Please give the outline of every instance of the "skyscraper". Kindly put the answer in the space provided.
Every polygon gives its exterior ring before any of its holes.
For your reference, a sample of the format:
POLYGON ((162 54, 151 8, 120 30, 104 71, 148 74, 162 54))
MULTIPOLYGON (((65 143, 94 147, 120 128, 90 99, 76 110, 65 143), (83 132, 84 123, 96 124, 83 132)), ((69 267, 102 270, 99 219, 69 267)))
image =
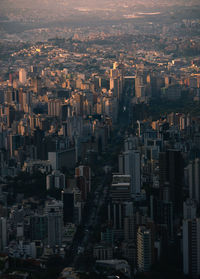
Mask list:
POLYGON ((62 244, 63 222, 63 205, 62 201, 53 200, 46 203, 46 212, 48 220, 48 245, 51 247, 58 245, 60 246, 62 244))
POLYGON ((64 189, 65 187, 65 175, 59 171, 58 170, 54 170, 53 172, 52 170, 52 173, 46 176, 46 186, 47 190, 49 190, 55 188, 60 189, 64 189))
POLYGON ((83 202, 84 201, 86 201, 88 193, 91 191, 91 171, 90 167, 86 166, 80 166, 75 169, 75 176, 78 188, 80 189, 83 202))
POLYGON ((148 272, 151 266, 152 262, 152 246, 151 231, 144 226, 140 226, 138 229, 137 238, 137 260, 138 270, 141 272, 148 272))
POLYGON ((183 270, 184 274, 192 276, 194 278, 196 278, 200 276, 200 220, 199 218, 197 219, 189 219, 183 220, 183 270))
POLYGON ((142 76, 137 76, 135 79, 135 97, 140 98, 145 96, 145 87, 144 85, 142 76))
POLYGON ((141 191, 141 168, 140 163, 140 152, 136 150, 130 150, 124 153, 124 170, 126 175, 130 175, 131 177, 131 195, 134 196, 135 194, 139 194, 141 191))
POLYGON ((53 116, 60 117, 61 113, 61 100, 55 99, 51 100, 49 100, 48 103, 48 115, 53 116))
POLYGON ((168 183, 169 191, 169 200, 173 202, 175 216, 180 214, 180 212, 182 212, 183 190, 182 192, 184 181, 184 168, 183 163, 184 161, 181 152, 178 150, 172 149, 170 149, 165 152, 161 152, 159 155, 159 169, 160 189, 161 199, 164 200, 164 195, 166 188, 166 183, 168 183))
POLYGON ((35 216, 31 216, 30 221, 30 236, 32 241, 36 240, 40 240, 46 243, 48 235, 48 220, 46 215, 33 215, 35 216))
POLYGON ((61 197, 63 204, 63 217, 64 225, 66 225, 68 223, 73 223, 74 221, 74 203, 75 205, 74 197, 74 192, 71 191, 71 192, 65 190, 61 192, 61 197))
POLYGON ((7 219, 3 217, 1 217, 0 220, 0 251, 4 251, 4 250, 7 245, 8 238, 7 231, 7 219))
POLYGON ((113 179, 112 184, 110 190, 110 201, 108 204, 108 220, 114 231, 115 237, 117 237, 122 238, 124 233, 124 221, 126 206, 126 202, 130 201, 130 176, 128 175, 113 175, 113 179))
POLYGON ((189 194, 190 198, 196 200, 199 204, 200 200, 200 159, 198 158, 194 159, 196 160, 191 161, 187 167, 188 173, 189 194))
POLYGON ((113 92, 113 96, 117 97, 118 101, 121 97, 123 92, 123 65, 121 64, 119 65, 116 61, 113 65, 113 69, 110 70, 110 90, 114 91, 113 92))
POLYGON ((186 219, 192 219, 196 218, 197 214, 197 203, 196 201, 191 199, 187 199, 183 204, 183 218, 186 219))
POLYGON ((22 69, 19 69, 19 81, 21 84, 25 84, 27 79, 27 77, 26 70, 24 68, 20 68, 22 69))

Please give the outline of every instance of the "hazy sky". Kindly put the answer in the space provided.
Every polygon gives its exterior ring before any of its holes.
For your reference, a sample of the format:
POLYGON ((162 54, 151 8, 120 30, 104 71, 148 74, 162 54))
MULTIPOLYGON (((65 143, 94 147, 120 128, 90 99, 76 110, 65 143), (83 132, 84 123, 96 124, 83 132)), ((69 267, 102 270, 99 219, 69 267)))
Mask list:
POLYGON ((74 7, 81 6, 100 7, 112 4, 112 5, 116 4, 123 3, 127 5, 142 4, 147 6, 150 5, 169 4, 171 5, 175 3, 186 3, 184 4, 194 3, 198 4, 200 1, 198 0, 145 0, 0 0, 1 4, 0 5, 3 6, 9 7, 12 9, 13 5, 15 7, 23 8, 23 7, 27 8, 32 7, 46 7, 65 6, 69 6, 74 7))
POLYGON ((88 26, 92 27, 96 24, 107 24, 107 21, 116 23, 120 23, 126 20, 130 22, 135 21, 138 16, 141 18, 143 13, 146 17, 154 15, 157 22, 160 21, 171 22, 171 14, 175 13, 178 20, 184 19, 188 17, 193 19, 200 18, 200 4, 200 0, 0 0, 0 34, 6 38, 7 38, 7 34, 13 34, 17 37, 10 39, 15 40, 28 40, 34 36, 35 29, 47 28, 56 28, 63 29, 67 28, 88 26), (191 5, 198 5, 199 7, 192 8, 194 7, 191 5), (180 5, 177 7, 171 7, 175 5, 180 5), (191 6, 189 9, 184 6, 191 6), (33 29, 33 33, 29 32, 33 29))
POLYGON ((120 14, 132 13, 137 12, 144 12, 149 10, 151 12, 156 12, 162 7, 177 5, 177 4, 182 6, 187 5, 191 5, 196 4, 200 5, 200 0, 0 0, 0 16, 2 17, 7 16, 10 21, 14 21, 18 20, 22 22, 27 22, 29 18, 31 19, 44 20, 46 19, 51 21, 51 15, 53 20, 58 19, 62 17, 70 18, 71 16, 79 14, 85 16, 96 13, 101 13, 101 18, 105 10, 109 11, 108 19, 110 15, 115 13, 116 18, 120 14))

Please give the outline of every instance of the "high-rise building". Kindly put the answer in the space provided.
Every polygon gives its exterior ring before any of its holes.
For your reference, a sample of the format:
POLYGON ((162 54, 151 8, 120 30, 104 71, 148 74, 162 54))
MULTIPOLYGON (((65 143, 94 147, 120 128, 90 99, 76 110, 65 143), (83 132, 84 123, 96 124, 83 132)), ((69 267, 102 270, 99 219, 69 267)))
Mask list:
POLYGON ((140 226, 138 229, 137 238, 137 260, 138 270, 141 272, 148 272, 152 264, 152 242, 151 231, 144 226, 140 226))
POLYGON ((199 278, 200 274, 200 220, 199 218, 197 219, 189 219, 183 220, 183 270, 184 274, 189 275, 194 278, 199 278))
POLYGON ((136 76, 135 81, 135 96, 136 98, 140 98, 145 97, 145 86, 143 82, 143 77, 141 76, 136 76))
POLYGON ((48 115, 53 116, 60 117, 61 113, 61 104, 62 104, 61 100, 57 99, 52 99, 54 100, 49 100, 48 103, 48 115))
POLYGON ((0 220, 0 251, 4 251, 7 245, 8 238, 7 231, 8 233, 7 226, 7 219, 3 217, 1 217, 0 220))
POLYGON ((15 118, 15 111, 14 107, 10 106, 6 106, 5 109, 5 114, 7 117, 7 127, 8 127, 10 128, 15 118))
POLYGON ((27 77, 26 70, 24 68, 20 68, 22 69, 19 69, 19 81, 21 84, 25 84, 27 79, 27 77))
POLYGON ((22 98, 23 108, 24 112, 29 113, 27 112, 31 112, 32 98, 32 93, 30 92, 23 92, 22 94, 22 98))
POLYGON ((14 151, 18 149, 22 144, 22 137, 19 135, 15 135, 11 134, 10 137, 10 155, 12 156, 14 155, 14 151))
POLYGON ((110 190, 110 196, 113 202, 121 200, 120 201, 126 202, 130 200, 130 182, 131 178, 130 175, 128 175, 114 174, 113 177, 112 184, 110 190))
POLYGON ((106 231, 101 232, 101 241, 107 244, 112 246, 114 242, 114 234, 112 229, 107 228, 106 231))
POLYGON ((141 191, 141 165, 140 152, 136 150, 130 150, 124 153, 124 170, 126 175, 130 175, 131 177, 131 195, 133 196, 140 193, 141 191))
POLYGON ((187 199, 183 204, 183 218, 186 219, 193 219, 197 217, 197 203, 196 201, 191 199, 187 199))
POLYGON ((46 176, 46 189, 49 190, 55 188, 60 189, 64 189, 65 187, 65 175, 59 171, 58 170, 54 170, 53 172, 52 170, 52 173, 46 176))
POLYGON ((137 236, 135 235, 137 235, 136 226, 136 219, 134 215, 132 216, 126 216, 124 219, 124 237, 126 241, 135 240, 136 240, 137 236))
POLYGON ((113 179, 112 184, 110 190, 110 201, 108 205, 108 220, 114 231, 116 237, 120 237, 119 238, 123 237, 124 231, 124 220, 126 208, 126 202, 130 201, 130 176, 128 175, 119 175, 115 174, 117 175, 113 175, 113 179))
POLYGON ((93 249, 93 255, 95 259, 100 260, 112 260, 113 258, 113 248, 106 245, 96 245, 93 249))
POLYGON ((124 155, 123 154, 119 154, 118 157, 118 171, 120 174, 124 174, 124 155))
POLYGON ((19 94, 18 90, 15 90, 10 88, 3 93, 5 94, 2 94, 4 98, 5 103, 9 104, 10 105, 14 103, 18 103, 19 99, 19 94))
POLYGON ((119 65, 116 61, 113 65, 113 69, 110 70, 110 90, 112 90, 114 98, 115 97, 117 97, 118 100, 122 98, 121 97, 123 92, 123 65, 121 64, 119 65))
POLYGON ((154 204, 153 212, 153 216, 152 216, 154 221, 161 226, 165 226, 167 231, 168 239, 173 239, 174 228, 173 223, 173 203, 169 201, 159 200, 155 199, 154 204))
POLYGON ((53 170, 58 170, 63 168, 63 167, 67 168, 71 168, 75 167, 75 150, 74 148, 70 148, 68 149, 59 151, 49 152, 48 153, 48 160, 50 161, 53 170))
POLYGON ((130 150, 136 150, 138 145, 138 138, 136 137, 131 136, 127 137, 124 141, 124 151, 126 152, 130 150))
POLYGON ((82 197, 82 199, 84 202, 87 198, 88 193, 91 191, 91 171, 90 167, 86 166, 80 166, 75 169, 75 176, 77 184, 77 187, 80 189, 82 197))
POLYGON ((53 200, 46 203, 45 211, 46 211, 48 222, 48 245, 51 247, 58 245, 59 247, 62 243, 63 225, 63 205, 62 201, 53 200))
POLYGON ((179 150, 171 149, 170 149, 165 152, 160 152, 159 155, 159 170, 160 188, 161 200, 165 200, 164 196, 166 188, 166 183, 168 183, 169 191, 169 200, 173 202, 175 216, 180 214, 182 211, 183 195, 183 191, 182 191, 184 183, 184 168, 183 163, 184 161, 181 153, 179 150))
POLYGON ((115 97, 117 97, 117 99, 120 99, 122 94, 122 77, 117 77, 115 78, 110 78, 110 90, 112 90, 114 98, 115 97))
POLYGON ((31 241, 38 240, 40 240, 44 242, 42 243, 46 243, 48 236, 48 219, 46 215, 35 215, 30 217, 30 233, 31 241))
POLYGON ((41 78, 39 77, 35 77, 37 78, 32 78, 31 81, 31 85, 33 92, 37 93, 40 92, 42 85, 41 78))
POLYGON ((200 202, 200 159, 198 158, 194 159, 196 160, 191 161, 187 167, 188 174, 188 178, 189 194, 190 198, 197 201, 199 204, 200 202))
POLYGON ((74 221, 74 203, 75 205, 74 196, 74 192, 71 191, 71 192, 65 190, 61 192, 61 197, 63 204, 63 219, 65 226, 68 223, 73 223, 74 221))

